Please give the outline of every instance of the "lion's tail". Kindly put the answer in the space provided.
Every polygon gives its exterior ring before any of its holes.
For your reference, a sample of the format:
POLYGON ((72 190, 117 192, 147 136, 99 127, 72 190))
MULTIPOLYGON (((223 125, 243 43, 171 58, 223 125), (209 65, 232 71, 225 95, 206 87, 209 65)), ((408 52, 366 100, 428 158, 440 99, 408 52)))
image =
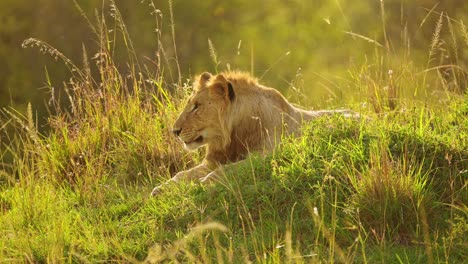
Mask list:
POLYGON ((331 116, 336 114, 340 114, 347 118, 360 118, 361 116, 360 114, 354 111, 348 109, 330 110, 322 110, 312 111, 302 110, 301 108, 302 116, 304 121, 311 120, 323 116, 331 116))

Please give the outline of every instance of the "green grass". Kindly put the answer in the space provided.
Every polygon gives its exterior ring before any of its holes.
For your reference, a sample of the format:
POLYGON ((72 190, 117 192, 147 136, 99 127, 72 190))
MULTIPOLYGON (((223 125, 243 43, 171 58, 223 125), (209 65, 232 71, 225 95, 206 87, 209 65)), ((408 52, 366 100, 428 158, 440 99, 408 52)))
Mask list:
MULTIPOLYGON (((5 262, 160 262, 239 263, 254 262, 269 263, 461 263, 467 259, 468 233, 468 193, 466 188, 468 171, 468 95, 449 91, 440 77, 421 74, 421 70, 401 64, 402 70, 388 75, 385 69, 398 64, 387 56, 376 54, 375 61, 350 70, 345 83, 362 101, 342 101, 367 117, 360 120, 345 119, 339 116, 318 119, 305 125, 301 137, 287 138, 268 156, 253 154, 242 164, 226 167, 225 176, 217 183, 203 186, 197 183, 174 183, 155 199, 149 196, 152 188, 175 173, 199 163, 204 152, 187 153, 169 130, 189 90, 186 86, 171 93, 162 73, 151 74, 138 64, 131 65, 124 78, 114 65, 109 47, 115 38, 103 23, 96 30, 102 52, 96 65, 100 78, 91 78, 89 61, 82 70, 63 57, 73 76, 67 95, 69 106, 63 107, 55 101, 49 119, 50 130, 43 134, 38 131, 31 106, 24 115, 12 109, 3 109, 2 133, 8 140, 1 148, 2 165, 0 172, 0 261, 5 262), (441 88, 444 98, 429 96, 422 99, 410 96, 429 85, 441 88)), ((131 57, 133 46, 126 42, 131 57)), ((39 45, 44 42, 29 40, 39 45)))
MULTIPOLYGON (((184 261, 217 262, 221 259, 227 262, 242 262, 246 259, 258 262, 297 262, 324 261, 351 262, 355 261, 421 263, 429 261, 456 263, 466 259, 467 210, 466 171, 468 160, 466 141, 467 121, 467 104, 465 99, 454 103, 443 111, 421 116, 419 111, 389 114, 386 118, 357 121, 335 117, 316 120, 305 126, 303 137, 286 139, 271 155, 264 157, 253 155, 242 166, 229 167, 220 183, 204 186, 197 184, 176 184, 153 200, 148 194, 157 181, 169 177, 169 168, 160 166, 169 162, 162 158, 169 153, 145 152, 147 144, 159 144, 154 141, 138 140, 148 133, 163 134, 165 126, 149 119, 153 124, 136 122, 133 136, 122 136, 123 131, 109 125, 98 134, 78 133, 72 137, 63 132, 43 137, 36 143, 23 139, 32 149, 24 149, 17 165, 18 176, 15 181, 4 180, 1 186, 0 206, 1 258, 7 261, 57 261, 96 262, 102 260, 133 261, 160 256, 184 261), (85 153, 79 163, 73 158, 77 153, 85 153), (50 149, 45 154, 33 150, 41 148, 50 149), (143 123, 147 132, 136 133, 143 123), (431 125, 420 127, 428 121, 431 125)), ((174 163, 182 154, 180 148, 168 149, 174 163)), ((176 164, 175 168, 182 169, 183 164, 176 164)))

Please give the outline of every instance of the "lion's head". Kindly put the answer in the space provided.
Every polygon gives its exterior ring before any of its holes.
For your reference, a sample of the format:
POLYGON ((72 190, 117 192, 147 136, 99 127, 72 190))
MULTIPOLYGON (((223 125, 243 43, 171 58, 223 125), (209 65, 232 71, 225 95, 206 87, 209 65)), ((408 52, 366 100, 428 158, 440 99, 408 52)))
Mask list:
POLYGON ((187 149, 193 150, 207 144, 223 147, 230 143, 230 129, 227 116, 229 109, 235 98, 234 90, 232 85, 222 74, 214 76, 207 72, 205 72, 198 77, 194 84, 194 91, 188 100, 184 109, 180 114, 173 127, 173 133, 183 141, 187 149))

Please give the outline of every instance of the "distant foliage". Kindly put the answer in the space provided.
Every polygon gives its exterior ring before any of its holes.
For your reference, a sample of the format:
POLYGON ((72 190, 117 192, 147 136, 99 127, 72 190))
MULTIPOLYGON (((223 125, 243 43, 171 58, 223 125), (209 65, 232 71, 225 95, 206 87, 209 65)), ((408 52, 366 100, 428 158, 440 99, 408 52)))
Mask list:
MULTIPOLYGON (((120 8, 122 17, 132 38, 135 52, 139 60, 156 64, 163 51, 170 58, 178 58, 177 63, 171 60, 173 68, 166 71, 169 82, 179 82, 179 77, 173 74, 180 67, 182 77, 208 70, 241 69, 262 77, 270 85, 283 89, 292 88, 293 94, 301 93, 316 99, 305 101, 312 105, 319 106, 325 101, 339 100, 346 88, 332 77, 346 72, 348 67, 367 60, 375 51, 376 45, 346 33, 351 32, 364 36, 388 48, 394 59, 403 58, 410 52, 415 59, 414 64, 426 67, 427 54, 437 21, 441 17, 441 31, 436 42, 432 42, 433 58, 429 66, 455 64, 467 68, 466 39, 463 38, 461 21, 467 18, 468 7, 463 1, 453 0, 440 2, 435 0, 411 1, 383 0, 385 16, 382 20, 380 1, 324 1, 313 1, 301 0, 289 2, 275 0, 267 2, 238 0, 228 1, 172 1, 174 22, 170 20, 169 1, 127 1, 117 0, 115 4, 120 8), (176 45, 169 45, 173 40, 170 33, 174 28, 176 45), (164 51, 159 50, 160 42, 166 43, 164 51), (212 50, 216 50, 216 62, 213 62, 212 50)), ((24 109, 30 100, 41 117, 45 112, 45 105, 53 92, 57 96, 63 93, 62 82, 68 80, 70 74, 52 59, 43 56, 34 51, 21 49, 22 40, 34 36, 49 43, 75 62, 82 58, 82 44, 86 47, 91 58, 98 50, 87 23, 80 14, 73 1, 50 1, 5 0, 0 2, 0 106, 11 105, 24 109), (47 75, 54 76, 51 85, 54 89, 39 89, 47 85, 47 75)), ((96 14, 111 18, 110 1, 81 0, 76 2, 93 22, 96 14)), ((464 73, 451 69, 442 69, 440 73, 454 90, 464 90, 467 82, 461 82, 464 73)), ((119 65, 125 65, 129 60, 123 47, 118 44, 112 52, 119 65)))

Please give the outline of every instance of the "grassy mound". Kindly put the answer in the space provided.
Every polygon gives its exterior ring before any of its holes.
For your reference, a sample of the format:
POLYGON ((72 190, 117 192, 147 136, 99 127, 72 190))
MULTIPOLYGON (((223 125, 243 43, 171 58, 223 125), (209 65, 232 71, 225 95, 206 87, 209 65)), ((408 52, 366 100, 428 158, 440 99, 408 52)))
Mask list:
MULTIPOLYGON (((441 248, 436 248, 437 253, 425 254, 438 242, 449 239, 446 232, 454 227, 447 219, 455 215, 459 219, 466 217, 463 206, 467 203, 464 170, 468 165, 468 152, 462 135, 455 133, 452 138, 446 137, 430 127, 422 130, 410 122, 403 124, 396 122, 399 114, 381 121, 363 121, 345 120, 339 117, 314 121, 307 126, 303 137, 288 140, 270 157, 252 157, 243 164, 229 168, 220 183, 209 187, 194 187, 180 192, 171 192, 155 201, 154 214, 160 216, 163 222, 186 220, 186 224, 216 221, 224 224, 232 232, 222 242, 226 245, 234 245, 234 252, 254 252, 257 261, 294 259, 309 255, 312 259, 331 261, 334 257, 345 262, 352 262, 358 259, 377 260, 382 258, 395 261, 403 255, 413 261, 421 261, 438 256, 438 260, 446 260, 441 248), (167 201, 168 196, 170 201, 180 198, 177 217, 160 209, 167 201), (402 245, 410 247, 391 256, 383 256, 385 246, 398 247, 402 245), (187 200, 187 190, 192 198, 187 200)), ((467 241, 462 236, 449 238, 457 241, 459 249, 449 256, 453 260, 463 260, 462 243, 467 241)), ((451 120, 432 120, 434 126, 443 127, 442 123, 449 122, 467 126, 462 114, 451 120)))

